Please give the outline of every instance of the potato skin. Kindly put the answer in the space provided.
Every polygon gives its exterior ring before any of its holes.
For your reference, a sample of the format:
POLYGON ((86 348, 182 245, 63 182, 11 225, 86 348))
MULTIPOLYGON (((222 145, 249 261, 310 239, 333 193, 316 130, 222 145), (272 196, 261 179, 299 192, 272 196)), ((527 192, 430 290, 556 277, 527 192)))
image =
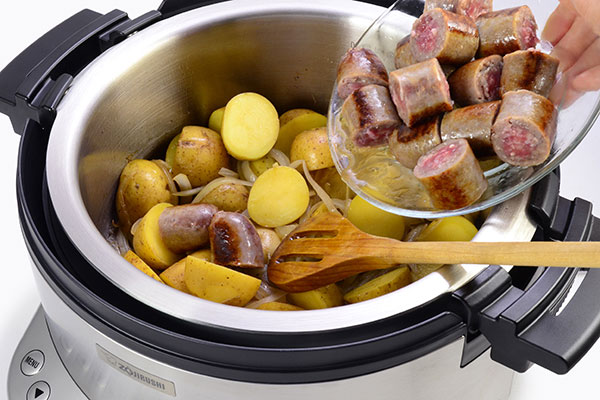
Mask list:
POLYGON ((116 197, 116 208, 121 229, 128 237, 132 225, 139 219, 143 217, 154 205, 161 203, 167 203, 171 201, 171 194, 168 188, 168 183, 167 178, 159 166, 149 160, 138 159, 128 163, 123 170, 120 177, 116 197))
POLYGON ((177 146, 173 163, 173 174, 176 175, 180 173, 186 174, 189 179, 191 184, 195 187, 203 185, 218 177, 218 173, 220 169, 229 166, 229 157, 219 134, 211 129, 195 126, 185 126, 182 131, 177 146))
POLYGON ((263 251, 263 255, 265 260, 269 260, 271 256, 277 248, 281 242, 281 240, 275 231, 271 229, 263 228, 257 228, 256 230, 260 238, 263 251))
POLYGON ((329 147, 327 129, 328 128, 322 127, 305 131, 297 135, 292 143, 290 153, 290 160, 293 162, 297 160, 305 160, 309 171, 333 167, 334 164, 329 147))
POLYGON ((216 264, 190 256, 185 259, 184 282, 191 294, 204 299, 219 303, 243 307, 253 298, 261 284, 261 280, 250 276, 216 264))
POLYGON ((228 183, 220 185, 210 192, 202 199, 202 203, 215 205, 220 211, 241 212, 246 209, 249 195, 249 191, 244 185, 228 183))

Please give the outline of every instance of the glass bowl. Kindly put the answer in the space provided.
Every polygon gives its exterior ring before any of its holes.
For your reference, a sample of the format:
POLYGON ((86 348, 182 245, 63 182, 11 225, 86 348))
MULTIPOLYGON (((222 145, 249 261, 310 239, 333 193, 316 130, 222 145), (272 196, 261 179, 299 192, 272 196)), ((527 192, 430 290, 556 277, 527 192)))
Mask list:
MULTIPOLYGON (((557 167, 579 144, 596 121, 600 108, 600 92, 588 92, 568 107, 558 104, 558 123, 555 141, 548 159, 541 165, 525 168, 502 164, 485 172, 489 188, 477 202, 461 209, 451 210, 439 210, 434 208, 426 191, 410 170, 402 166, 393 158, 387 146, 379 147, 375 150, 356 149, 341 126, 339 118, 343 100, 338 97, 336 84, 330 101, 328 117, 329 142, 335 165, 344 180, 355 193, 376 206, 392 213, 417 218, 437 218, 467 214, 483 210, 503 202, 523 192, 557 167)), ((384 63, 388 71, 394 71, 394 55, 397 42, 410 33, 415 17, 414 0, 398 0, 383 13, 352 46, 372 49, 384 63)), ((548 18, 557 5, 559 1, 539 0, 535 1, 503 0, 494 0, 494 11, 524 5, 530 6, 540 28, 544 27, 548 18)), ((560 93, 554 98, 561 98, 560 93)))

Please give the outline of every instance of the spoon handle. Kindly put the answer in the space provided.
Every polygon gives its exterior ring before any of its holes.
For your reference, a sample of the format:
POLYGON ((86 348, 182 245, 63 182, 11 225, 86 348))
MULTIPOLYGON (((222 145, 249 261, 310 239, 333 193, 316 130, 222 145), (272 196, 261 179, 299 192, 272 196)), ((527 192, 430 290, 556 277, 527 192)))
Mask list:
POLYGON ((384 258, 400 263, 421 264, 474 264, 568 267, 588 267, 593 268, 600 267, 600 242, 443 242, 398 242, 392 247, 388 247, 384 258))

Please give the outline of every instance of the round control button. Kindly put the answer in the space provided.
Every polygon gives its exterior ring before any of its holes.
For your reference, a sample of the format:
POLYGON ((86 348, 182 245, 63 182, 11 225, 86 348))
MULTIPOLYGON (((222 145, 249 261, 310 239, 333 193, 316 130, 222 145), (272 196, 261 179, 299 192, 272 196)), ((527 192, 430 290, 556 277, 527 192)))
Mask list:
POLYGON ((43 367, 44 363, 44 355, 40 350, 35 350, 28 353, 23 359, 21 363, 21 370, 24 375, 31 376, 36 374, 40 372, 43 367))
POLYGON ((45 400, 49 399, 50 395, 50 386, 46 382, 42 381, 38 381, 32 385, 29 389, 27 393, 26 400, 45 400))

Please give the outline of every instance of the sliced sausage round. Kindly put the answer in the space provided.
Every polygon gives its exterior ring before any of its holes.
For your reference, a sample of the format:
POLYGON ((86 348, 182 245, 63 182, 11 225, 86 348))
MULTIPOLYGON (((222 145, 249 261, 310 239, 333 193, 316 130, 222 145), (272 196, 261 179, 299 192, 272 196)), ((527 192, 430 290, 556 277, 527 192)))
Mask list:
POLYGON ((493 55, 485 58, 476 60, 465 65, 454 72, 448 79, 453 100, 462 105, 470 105, 494 101, 500 99, 500 85, 503 68, 503 61, 501 56, 497 55, 493 55))
POLYGON ((388 86, 388 75, 385 66, 378 56, 370 49, 362 48, 351 48, 343 57, 338 67, 337 78, 337 91, 340 98, 344 99, 356 90, 366 85, 375 84, 384 86, 388 86))
POLYGON ((559 64, 559 60, 555 57, 549 55, 537 50, 531 49, 527 50, 520 50, 504 56, 504 68, 502 72, 501 83, 501 94, 516 90, 523 89, 532 91, 545 97, 549 96, 556 80, 559 64))
POLYGON ((455 11, 459 14, 465 15, 475 20, 481 15, 493 11, 493 0, 459 0, 455 11))
POLYGON ((388 138, 401 124, 400 120, 390 96, 388 88, 377 85, 367 85, 357 90, 347 97, 343 104, 340 117, 342 125, 357 146, 362 147, 377 146, 387 143, 388 138))
POLYGON ((498 117, 492 128, 492 141, 495 152, 501 160, 512 165, 524 167, 536 166, 544 162, 549 156, 555 138, 557 125, 557 111, 551 101, 540 95, 526 90, 510 91, 504 95, 498 117))
POLYGON ((440 132, 442 141, 446 141, 463 138, 467 140, 476 157, 487 157, 495 155, 491 138, 492 127, 498 113, 501 102, 496 100, 495 102, 484 103, 457 109, 445 114, 442 120, 440 132))
POLYGON ((420 157, 441 143, 439 126, 441 117, 436 116, 412 128, 408 128, 404 124, 389 137, 389 147, 391 152, 398 162, 409 169, 413 169, 416 165, 420 157))
POLYGON ((453 106, 447 80, 437 59, 434 58, 390 73, 390 93, 399 115, 403 122, 409 127, 413 127, 421 121, 441 113, 452 110, 453 106))
POLYGON ((410 35, 408 35, 400 41, 399 41, 396 47, 394 61, 396 69, 403 68, 412 65, 416 63, 412 55, 412 52, 410 46, 410 35))
POLYGON ((414 170, 414 174, 423 184, 428 191, 434 206, 439 209, 448 210, 460 209, 476 202, 486 190, 488 185, 480 166, 469 145, 465 139, 457 139, 442 143, 420 158, 414 170))
POLYGON ((411 50, 415 61, 419 62, 433 58, 437 58, 441 64, 461 65, 467 63, 473 59, 479 46, 479 35, 474 19, 437 8, 426 12, 413 24, 410 41, 411 50))
POLYGON ((444 10, 452 12, 456 12, 459 0, 425 0, 424 12, 432 10, 436 8, 440 8, 444 10))
POLYGON ((170 250, 176 253, 182 253, 198 249, 209 243, 209 238, 208 229, 214 215, 219 211, 216 206, 208 204, 189 204, 166 208, 161 214, 158 221, 159 227, 159 233, 165 244, 170 250))
POLYGON ((532 12, 528 5, 514 8, 497 11, 480 15, 477 19, 477 27, 479 31, 480 45, 477 57, 480 58, 495 54, 502 55, 502 56, 518 50, 524 50, 535 47, 538 43, 537 32, 538 27, 532 12))
POLYGON ((209 227, 211 249, 213 256, 213 261, 217 264, 228 267, 249 268, 260 268, 264 267, 264 256, 260 237, 256 229, 249 219, 242 215, 237 213, 220 211, 216 213, 209 227))

